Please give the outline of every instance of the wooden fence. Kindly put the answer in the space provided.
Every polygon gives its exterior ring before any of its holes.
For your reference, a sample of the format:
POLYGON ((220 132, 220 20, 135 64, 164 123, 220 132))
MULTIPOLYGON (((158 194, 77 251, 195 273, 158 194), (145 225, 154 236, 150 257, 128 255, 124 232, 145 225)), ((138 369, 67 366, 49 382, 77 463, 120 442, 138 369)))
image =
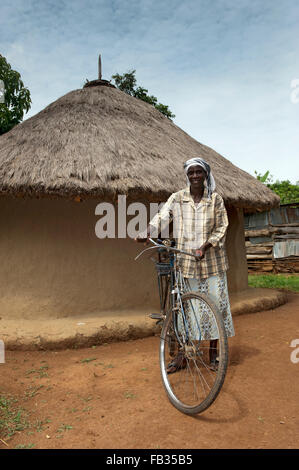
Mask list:
POLYGON ((293 204, 286 204, 267 212, 250 214, 244 216, 246 250, 248 269, 249 273, 299 273, 299 203, 293 204))

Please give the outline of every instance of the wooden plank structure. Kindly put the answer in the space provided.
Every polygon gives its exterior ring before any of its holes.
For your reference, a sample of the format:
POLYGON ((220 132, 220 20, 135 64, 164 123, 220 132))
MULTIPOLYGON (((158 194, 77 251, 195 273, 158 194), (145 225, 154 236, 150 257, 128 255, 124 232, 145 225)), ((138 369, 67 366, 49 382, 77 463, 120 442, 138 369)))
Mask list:
POLYGON ((299 203, 281 205, 279 208, 271 209, 270 211, 244 215, 246 254, 249 273, 299 273, 299 203))

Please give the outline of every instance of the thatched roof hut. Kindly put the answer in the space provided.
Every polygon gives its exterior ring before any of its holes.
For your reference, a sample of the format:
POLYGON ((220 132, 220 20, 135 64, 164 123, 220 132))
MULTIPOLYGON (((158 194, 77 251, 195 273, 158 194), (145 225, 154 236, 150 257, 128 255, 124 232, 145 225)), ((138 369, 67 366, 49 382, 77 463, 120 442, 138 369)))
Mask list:
POLYGON ((87 313, 108 311, 112 314, 120 309, 154 308, 157 302, 156 282, 152 265, 149 261, 137 264, 133 261, 139 248, 130 239, 111 239, 99 240, 95 235, 95 206, 102 201, 115 201, 118 194, 126 194, 129 200, 142 201, 164 201, 169 194, 185 186, 183 161, 194 156, 201 156, 209 162, 213 170, 218 191, 223 197, 228 209, 230 224, 227 241, 230 265, 229 284, 232 293, 247 288, 247 269, 244 239, 243 210, 266 210, 278 204, 280 199, 253 177, 238 168, 212 149, 196 141, 149 104, 127 95, 100 79, 63 96, 29 119, 18 125, 0 138, 0 213, 3 221, 0 238, 0 308, 2 317, 29 318, 57 318, 87 313))
POLYGON ((54 102, 37 114, 16 127, 0 138, 0 194, 44 196, 95 198, 113 198, 118 194, 126 194, 134 199, 163 200, 170 194, 184 185, 183 161, 196 156, 201 156, 209 162, 213 169, 218 191, 224 199, 226 204, 244 209, 265 210, 279 204, 279 199, 275 194, 253 177, 210 148, 198 142, 164 116, 152 106, 128 95, 113 87, 98 85, 72 91, 54 102))

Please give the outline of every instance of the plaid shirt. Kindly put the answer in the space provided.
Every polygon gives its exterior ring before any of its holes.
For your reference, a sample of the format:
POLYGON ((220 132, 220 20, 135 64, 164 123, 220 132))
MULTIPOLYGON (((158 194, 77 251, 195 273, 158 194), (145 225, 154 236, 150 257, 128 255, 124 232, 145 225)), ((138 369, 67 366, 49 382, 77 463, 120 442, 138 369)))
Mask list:
POLYGON ((190 193, 190 187, 172 194, 159 212, 153 218, 150 222, 151 236, 157 237, 160 233, 163 238, 169 237, 169 224, 173 221, 173 236, 176 240, 176 244, 177 248, 195 254, 195 249, 200 248, 205 242, 210 242, 212 246, 206 250, 204 258, 198 262, 195 258, 180 254, 177 258, 184 277, 189 278, 206 278, 224 272, 228 269, 228 264, 225 246, 225 238, 228 225, 228 218, 222 197, 217 193, 213 193, 210 200, 208 199, 206 187, 199 205, 198 203, 196 206, 190 193))

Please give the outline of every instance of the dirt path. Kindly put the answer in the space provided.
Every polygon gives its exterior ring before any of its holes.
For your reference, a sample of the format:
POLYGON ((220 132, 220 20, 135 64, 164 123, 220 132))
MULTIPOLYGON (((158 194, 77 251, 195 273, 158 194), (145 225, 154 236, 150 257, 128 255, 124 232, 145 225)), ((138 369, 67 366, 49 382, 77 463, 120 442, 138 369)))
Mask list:
POLYGON ((236 336, 230 340, 230 366, 224 386, 215 403, 204 413, 196 417, 189 417, 180 413, 168 402, 161 383, 158 362, 158 338, 155 337, 76 350, 35 352, 7 351, 5 364, 0 364, 1 385, 0 396, 13 396, 19 401, 6 406, 7 420, 19 429, 9 439, 1 429, 0 436, 8 445, 0 441, 0 447, 13 449, 17 447, 37 448, 120 448, 170 449, 183 448, 299 448, 299 405, 298 400, 299 364, 291 361, 291 341, 299 337, 299 294, 290 294, 288 303, 274 310, 238 316, 234 319, 236 336), (21 413, 13 416, 12 407, 22 407, 21 413))

